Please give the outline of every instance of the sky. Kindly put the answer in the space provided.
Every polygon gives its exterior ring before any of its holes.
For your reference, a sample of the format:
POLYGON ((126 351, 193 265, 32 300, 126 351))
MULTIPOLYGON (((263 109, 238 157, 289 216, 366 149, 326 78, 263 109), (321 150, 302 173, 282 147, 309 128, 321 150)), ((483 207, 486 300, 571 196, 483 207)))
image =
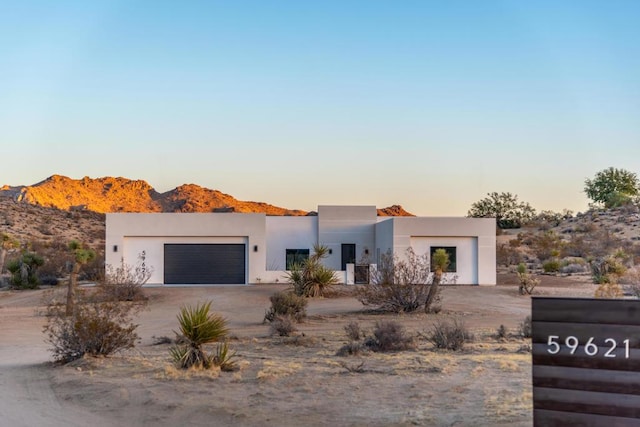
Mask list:
POLYGON ((471 205, 491 192, 510 192, 539 210, 586 210, 589 202, 584 192, 584 180, 611 166, 640 173, 640 1, 633 0, 589 1, 471 1, 328 1, 106 1, 34 1, 0 2, 0 185, 32 185, 56 173, 73 178, 115 176, 144 180, 163 193, 187 182, 222 191, 241 200, 261 201, 292 209, 315 210, 318 205, 345 204, 387 206, 398 203, 414 214, 426 216, 465 216, 471 205))

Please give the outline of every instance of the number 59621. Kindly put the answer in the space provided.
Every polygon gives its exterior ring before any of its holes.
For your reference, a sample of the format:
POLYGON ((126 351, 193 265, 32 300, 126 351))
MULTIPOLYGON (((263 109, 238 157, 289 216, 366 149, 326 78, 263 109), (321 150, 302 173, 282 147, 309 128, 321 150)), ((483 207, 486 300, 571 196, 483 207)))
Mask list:
MULTIPOLYGON (((590 337, 583 345, 582 350, 586 356, 592 357, 597 356, 600 351, 604 351, 604 357, 609 358, 615 358, 618 345, 617 341, 612 338, 606 338, 604 342, 603 350, 594 343, 595 337, 590 337)), ((549 335, 547 343, 547 352, 550 354, 556 354, 560 352, 563 346, 569 349, 571 356, 577 352, 581 345, 577 337, 573 336, 567 336, 562 343, 559 336, 553 335, 549 335)), ((624 358, 630 358, 630 339, 626 339, 622 341, 624 348, 624 358)))

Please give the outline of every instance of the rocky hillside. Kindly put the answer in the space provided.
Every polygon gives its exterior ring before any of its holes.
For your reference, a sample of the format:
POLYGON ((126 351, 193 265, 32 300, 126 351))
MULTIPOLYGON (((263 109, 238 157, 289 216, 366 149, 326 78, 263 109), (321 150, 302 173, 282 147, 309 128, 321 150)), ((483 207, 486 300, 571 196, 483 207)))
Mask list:
MULTIPOLYGON (((207 189, 194 184, 185 184, 164 193, 159 193, 145 181, 122 178, 106 177, 93 179, 88 177, 78 180, 58 175, 54 175, 34 185, 13 187, 5 186, 0 188, 0 199, 8 199, 20 203, 72 211, 81 211, 86 210, 99 213, 122 212, 221 212, 262 213, 279 216, 287 215, 294 216, 308 215, 308 212, 278 207, 264 202, 240 201, 229 195, 216 190, 207 189)), ((390 207, 379 209, 378 214, 382 216, 413 216, 400 206, 396 205, 390 207)))

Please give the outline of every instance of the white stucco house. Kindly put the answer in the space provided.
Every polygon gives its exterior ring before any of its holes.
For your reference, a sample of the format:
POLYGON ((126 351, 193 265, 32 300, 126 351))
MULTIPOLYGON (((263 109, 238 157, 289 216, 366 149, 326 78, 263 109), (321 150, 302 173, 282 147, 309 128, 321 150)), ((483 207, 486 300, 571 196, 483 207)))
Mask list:
POLYGON ((268 216, 264 214, 229 213, 114 213, 106 215, 106 264, 119 265, 122 260, 133 266, 142 261, 144 268, 153 269, 149 284, 184 285, 246 284, 282 281, 290 265, 312 254, 314 243, 329 247, 329 255, 324 262, 345 283, 354 283, 354 265, 366 258, 370 264, 376 264, 384 253, 391 251, 401 258, 410 246, 418 254, 432 253, 440 247, 448 251, 451 261, 449 275, 455 276, 455 283, 471 285, 496 285, 496 224, 493 218, 433 217, 378 217, 376 206, 319 206, 317 216, 268 216))

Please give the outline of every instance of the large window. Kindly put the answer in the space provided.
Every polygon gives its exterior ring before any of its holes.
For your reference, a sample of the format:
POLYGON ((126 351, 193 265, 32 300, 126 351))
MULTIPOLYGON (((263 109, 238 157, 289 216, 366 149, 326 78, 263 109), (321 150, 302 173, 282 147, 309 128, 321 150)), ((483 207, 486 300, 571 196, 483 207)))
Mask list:
POLYGON ((309 258, 309 249, 286 249, 286 270, 291 270, 295 264, 296 265, 300 266, 305 260, 309 258))
POLYGON ((454 273, 457 272, 456 257, 456 247, 442 246, 431 246, 430 248, 431 270, 434 271, 433 259, 435 251, 439 249, 444 249, 449 256, 449 266, 445 272, 450 272, 454 273))

